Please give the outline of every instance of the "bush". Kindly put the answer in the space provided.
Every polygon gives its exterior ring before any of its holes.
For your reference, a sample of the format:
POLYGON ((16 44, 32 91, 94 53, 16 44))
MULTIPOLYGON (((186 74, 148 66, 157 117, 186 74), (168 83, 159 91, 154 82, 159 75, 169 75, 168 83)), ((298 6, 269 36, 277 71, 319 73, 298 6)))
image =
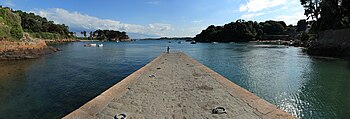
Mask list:
POLYGON ((22 38, 23 36, 23 30, 21 26, 21 19, 19 15, 15 13, 13 13, 10 9, 6 8, 0 8, 0 37, 6 37, 10 40, 18 40, 22 38))
POLYGON ((303 32, 302 31, 300 38, 301 41, 303 42, 308 41, 310 37, 307 33, 303 32))
POLYGON ((28 34, 31 34, 29 35, 35 38, 46 39, 59 39, 64 38, 60 35, 55 33, 43 32, 39 32, 33 33, 33 32, 28 34))

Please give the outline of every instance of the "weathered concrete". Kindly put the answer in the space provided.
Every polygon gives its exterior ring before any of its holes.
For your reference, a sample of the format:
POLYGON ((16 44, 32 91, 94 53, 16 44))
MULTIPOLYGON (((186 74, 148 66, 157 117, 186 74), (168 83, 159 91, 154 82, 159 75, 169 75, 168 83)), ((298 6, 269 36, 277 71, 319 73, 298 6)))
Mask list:
POLYGON ((67 119, 72 118, 76 119, 81 118, 112 118, 117 113, 126 113, 129 119, 175 119, 220 118, 246 118, 250 119, 259 118, 295 118, 287 113, 279 109, 275 106, 233 83, 222 76, 203 65, 199 63, 183 53, 171 53, 169 54, 163 54, 142 68, 115 85, 97 97, 71 113, 65 117, 67 119), (221 106, 227 109, 227 114, 211 114, 211 110, 217 106, 221 106))

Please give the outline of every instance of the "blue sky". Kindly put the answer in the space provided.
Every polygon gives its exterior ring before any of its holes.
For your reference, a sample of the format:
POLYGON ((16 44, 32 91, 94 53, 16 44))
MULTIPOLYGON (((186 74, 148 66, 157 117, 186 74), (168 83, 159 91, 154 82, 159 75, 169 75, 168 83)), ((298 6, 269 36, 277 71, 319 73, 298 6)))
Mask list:
POLYGON ((282 20, 289 24, 296 24, 299 19, 304 19, 303 9, 298 0, 0 0, 1 5, 10 7, 15 9, 34 13, 44 17, 55 22, 68 25, 72 31, 83 31, 81 30, 92 31, 98 29, 107 29, 125 31, 128 33, 143 34, 153 36, 168 36, 172 37, 177 36, 194 36, 210 25, 222 25, 240 19, 259 21, 272 20, 282 20))

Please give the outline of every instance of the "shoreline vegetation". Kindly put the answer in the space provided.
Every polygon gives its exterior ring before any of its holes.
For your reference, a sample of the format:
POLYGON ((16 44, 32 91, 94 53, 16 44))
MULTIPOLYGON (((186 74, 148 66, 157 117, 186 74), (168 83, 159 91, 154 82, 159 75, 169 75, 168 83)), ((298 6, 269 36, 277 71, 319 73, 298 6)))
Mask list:
POLYGON ((14 11, 12 8, 4 7, 0 6, 0 60, 16 60, 37 58, 44 55, 59 51, 59 49, 47 45, 54 42, 69 41, 75 40, 74 38, 66 25, 62 24, 56 24, 52 21, 48 21, 48 20, 32 13, 28 13, 18 10, 14 11))
POLYGON ((30 13, 24 12, 20 10, 14 10, 8 7, 2 7, 0 4, 0 61, 17 60, 38 58, 41 56, 53 53, 61 50, 49 45, 56 44, 60 44, 70 42, 83 41, 87 40, 92 41, 124 41, 132 41, 129 37, 125 32, 121 32, 112 30, 97 30, 93 32, 90 32, 90 36, 86 38, 86 31, 80 33, 85 37, 77 37, 75 32, 69 31, 69 27, 64 24, 56 24, 52 21, 48 21, 46 18, 30 13))
MULTIPOLYGON (((196 35, 193 39, 197 42, 251 42, 261 44, 271 44, 291 46, 300 47, 304 47, 306 48, 310 46, 309 40, 304 37, 308 33, 309 29, 307 25, 307 21, 303 19, 298 21, 298 25, 288 25, 283 21, 277 21, 269 20, 264 22, 250 21, 246 21, 242 19, 238 19, 237 21, 226 24, 222 26, 217 26, 211 25, 204 30, 199 34, 196 35)), ((309 39, 315 39, 313 37, 309 39)))
POLYGON ((132 39, 128 36, 126 32, 122 32, 113 30, 101 30, 99 29, 95 31, 91 31, 89 34, 89 36, 87 36, 87 32, 85 31, 80 32, 81 35, 83 35, 83 37, 79 37, 78 40, 79 41, 97 41, 95 40, 102 41, 106 41, 121 42, 132 41, 132 39))
POLYGON ((297 25, 286 25, 284 21, 276 21, 270 20, 263 22, 251 21, 247 21, 240 19, 235 22, 228 23, 222 26, 217 26, 211 25, 194 37, 194 40, 198 42, 249 42, 251 41, 264 43, 269 42, 279 41, 287 43, 290 45, 301 47, 305 47, 305 52, 310 55, 328 57, 335 57, 339 58, 350 59, 350 10, 348 6, 350 6, 350 1, 337 1, 325 0, 321 1, 317 0, 300 0, 300 3, 304 8, 307 19, 302 19, 298 21, 297 25))

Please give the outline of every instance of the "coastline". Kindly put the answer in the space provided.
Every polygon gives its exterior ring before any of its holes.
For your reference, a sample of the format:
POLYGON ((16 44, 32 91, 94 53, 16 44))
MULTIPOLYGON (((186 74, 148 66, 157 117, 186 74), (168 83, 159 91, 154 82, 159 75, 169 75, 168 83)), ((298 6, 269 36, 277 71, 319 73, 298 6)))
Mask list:
MULTIPOLYGON (((62 50, 49 45, 61 44, 73 42, 102 42, 99 40, 82 40, 70 38, 66 39, 59 39, 55 40, 47 39, 34 39, 30 37, 25 38, 27 39, 23 39, 20 41, 0 41, 0 61, 7 61, 18 60, 33 59, 56 52, 60 51, 62 50)), ((132 39, 123 39, 119 41, 121 42, 125 42, 132 41, 132 39)))
POLYGON ((44 40, 47 45, 56 44, 61 44, 70 42, 74 42, 78 41, 78 40, 70 38, 66 39, 61 39, 53 40, 45 39, 41 39, 43 42, 44 40))
POLYGON ((46 41, 42 40, 35 40, 37 41, 25 42, 18 42, 4 41, 0 41, 0 61, 4 61, 21 60, 38 58, 41 56, 53 53, 61 50, 47 45, 46 41))

